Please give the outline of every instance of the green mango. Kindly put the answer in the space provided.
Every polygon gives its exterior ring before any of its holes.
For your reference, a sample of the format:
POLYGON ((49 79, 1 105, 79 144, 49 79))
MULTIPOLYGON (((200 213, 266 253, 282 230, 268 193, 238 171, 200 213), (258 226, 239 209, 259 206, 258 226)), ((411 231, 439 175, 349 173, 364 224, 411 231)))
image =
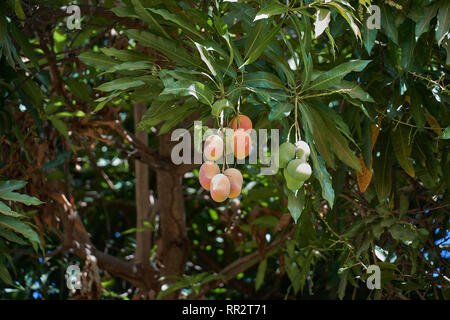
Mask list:
POLYGON ((287 172, 292 178, 293 178, 297 180, 306 181, 311 175, 312 171, 311 166, 307 163, 302 161, 302 159, 294 159, 289 162, 287 168, 286 166, 287 172))
POLYGON ((308 159, 310 155, 310 150, 309 146, 306 142, 302 141, 298 141, 296 144, 296 157, 303 160, 303 162, 306 162, 308 159))
POLYGON ((304 182, 304 181, 296 179, 290 176, 286 169, 284 169, 284 175, 286 182, 286 184, 287 188, 293 191, 300 189, 303 186, 304 182))
POLYGON ((295 158, 295 154, 296 150, 295 145, 289 142, 284 142, 286 143, 281 144, 278 151, 279 161, 279 166, 280 168, 284 168, 287 166, 288 162, 295 158))

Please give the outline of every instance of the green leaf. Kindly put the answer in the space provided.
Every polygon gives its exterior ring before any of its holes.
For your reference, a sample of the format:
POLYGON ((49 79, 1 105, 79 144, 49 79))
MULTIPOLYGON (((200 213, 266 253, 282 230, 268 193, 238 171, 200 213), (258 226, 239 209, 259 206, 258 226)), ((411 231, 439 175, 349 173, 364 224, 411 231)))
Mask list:
POLYGON ((106 55, 115 57, 120 60, 125 62, 150 61, 154 61, 154 59, 153 59, 148 55, 130 50, 121 50, 114 48, 101 48, 100 50, 106 55))
POLYGON ((340 280, 338 290, 338 297, 341 301, 345 296, 345 293, 347 285, 347 279, 349 271, 347 268, 346 270, 341 273, 343 274, 340 274, 340 280))
POLYGON ((263 21, 259 21, 256 26, 254 30, 249 36, 247 40, 246 45, 247 50, 244 59, 245 61, 243 65, 238 68, 242 68, 244 66, 252 63, 257 60, 257 59, 267 47, 281 28, 281 23, 275 27, 274 26, 268 34, 263 31, 267 29, 263 27, 263 21))
POLYGON ((357 84, 349 81, 343 80, 341 80, 337 85, 332 87, 331 89, 334 90, 343 90, 343 94, 344 93, 348 95, 352 98, 357 99, 364 102, 374 102, 373 98, 357 84))
MULTIPOLYGON (((2 213, 9 216, 16 217, 21 217, 24 216, 14 211, 4 203, 0 201, 0 213, 2 213)), ((1 192, 0 194, 1 196, 1 192)))
POLYGON ((377 140, 375 147, 374 155, 373 160, 373 168, 374 172, 373 177, 375 188, 379 201, 382 202, 390 195, 392 185, 391 181, 392 177, 391 175, 392 165, 393 160, 391 154, 392 151, 390 147, 391 141, 390 143, 389 135, 381 133, 377 140))
POLYGON ((27 245, 27 242, 25 241, 14 233, 4 229, 0 228, 0 237, 2 237, 8 240, 9 241, 14 242, 20 245, 27 245))
POLYGON ((0 226, 10 229, 22 235, 26 238, 35 243, 40 243, 39 237, 38 236, 36 232, 27 224, 15 218, 7 216, 0 215, 0 226))
POLYGON ((408 245, 412 243, 417 237, 416 233, 413 231, 409 225, 401 224, 394 224, 389 228, 389 232, 390 232, 393 238, 404 243, 408 245))
POLYGON ((77 57, 82 61, 82 62, 89 66, 98 68, 102 70, 107 70, 114 66, 118 64, 119 62, 103 54, 99 53, 95 53, 91 51, 87 51, 82 53, 77 57))
POLYGON ((442 139, 450 139, 450 126, 448 127, 444 130, 442 134, 439 138, 442 139))
POLYGON ((254 22, 258 20, 265 19, 269 18, 270 16, 282 14, 287 13, 289 8, 286 6, 282 4, 277 1, 272 1, 269 5, 259 11, 256 15, 253 21, 254 22))
POLYGON ((8 271, 4 265, 0 262, 0 279, 1 279, 7 284, 11 286, 13 286, 14 285, 11 277, 8 271))
POLYGON ((412 150, 412 144, 410 140, 412 136, 411 134, 411 130, 409 130, 403 126, 399 125, 396 131, 391 131, 391 140, 395 155, 400 165, 405 171, 409 175, 412 177, 416 176, 413 167, 412 162, 409 158, 412 150))
POLYGON ((278 223, 279 221, 280 220, 275 217, 266 215, 267 216, 262 216, 255 219, 251 221, 250 225, 256 225, 260 227, 261 228, 268 228, 266 229, 274 228, 278 223))
POLYGON ((33 47, 22 31, 18 28, 16 27, 15 23, 11 23, 11 33, 14 38, 14 39, 20 46, 25 56, 31 60, 34 66, 38 69, 39 69, 39 60, 35 52, 33 47))
POLYGON ((422 33, 427 32, 428 30, 431 19, 436 15, 438 9, 438 5, 436 3, 432 5, 425 8, 425 9, 421 10, 421 15, 416 23, 415 28, 415 35, 416 39, 418 39, 422 33))
POLYGON ((176 24, 200 38, 204 37, 193 27, 185 20, 177 15, 169 12, 167 10, 161 9, 152 9, 154 8, 148 10, 161 16, 162 16, 165 20, 170 21, 176 24))
POLYGON ((320 134, 324 136, 325 141, 327 141, 328 146, 339 159, 346 164, 356 170, 361 172, 361 166, 358 159, 348 145, 348 141, 342 136, 336 127, 334 122, 324 111, 307 107, 312 116, 314 120, 314 128, 313 132, 320 132, 320 134))
POLYGON ((168 85, 166 85, 164 89, 161 93, 161 95, 166 95, 193 96, 198 100, 203 103, 207 104, 211 106, 213 102, 214 96, 213 92, 207 87, 203 83, 186 80, 181 80, 179 81, 173 82, 168 85))
POLYGON ((61 120, 57 118, 54 116, 48 116, 48 118, 52 124, 58 131, 61 134, 66 138, 68 139, 69 137, 68 132, 68 128, 66 124, 61 120))
POLYGON ((263 283, 264 282, 265 274, 267 267, 267 259, 263 259, 265 260, 261 261, 258 267, 257 274, 255 280, 255 291, 258 291, 263 283))
POLYGON ((21 189, 27 184, 27 182, 19 180, 9 180, 5 181, 0 181, 0 193, 4 192, 8 192, 16 190, 21 189))
POLYGON ((344 76, 353 71, 359 72, 363 70, 372 60, 354 60, 352 61, 343 63, 335 67, 330 70, 320 74, 315 80, 311 82, 310 87, 309 85, 308 90, 320 90, 327 89, 340 83, 340 82, 344 76))
POLYGON ((98 90, 108 92, 116 90, 125 90, 131 88, 139 87, 145 85, 144 79, 146 79, 147 78, 137 77, 122 77, 124 78, 115 79, 115 80, 104 83, 97 87, 96 90, 98 90))
POLYGON ((127 71, 142 71, 152 69, 152 65, 149 64, 149 62, 138 61, 135 61, 131 62, 125 62, 117 65, 107 70, 106 72, 127 71))
POLYGON ((288 117, 294 107, 295 106, 289 103, 280 103, 270 109, 269 118, 270 121, 279 120, 288 117))
POLYGON ((35 197, 29 196, 25 194, 22 194, 14 192, 1 192, 0 194, 0 198, 5 199, 3 200, 16 201, 22 203, 29 206, 30 205, 39 205, 43 203, 38 199, 35 197))
POLYGON ((409 70, 414 58, 414 49, 416 44, 414 34, 414 24, 411 20, 407 19, 400 27, 400 32, 402 36, 400 40, 400 46, 402 50, 402 58, 401 62, 403 70, 409 70))
POLYGON ((387 6, 383 4, 379 7, 381 7, 381 29, 394 43, 398 45, 398 29, 395 24, 395 19, 392 14, 392 9, 388 8, 387 7, 387 6))
POLYGON ((162 27, 147 10, 143 6, 140 1, 141 0, 131 0, 132 3, 134 7, 136 13, 149 27, 149 29, 154 31, 161 35, 165 36, 166 38, 171 39, 171 38, 167 33, 162 27))
POLYGON ((293 219, 296 224, 298 222, 297 221, 300 217, 304 208, 305 202, 305 197, 304 193, 300 190, 299 190, 296 196, 293 192, 289 191, 288 194, 288 208, 293 219))
POLYGON ((195 45, 200 55, 201 59, 205 64, 206 65, 213 76, 217 76, 217 70, 216 72, 217 66, 214 61, 212 55, 211 57, 207 50, 204 46, 198 43, 194 42, 195 45))
POLYGON ((325 164, 321 157, 317 155, 315 150, 311 147, 311 157, 313 164, 313 171, 314 175, 319 182, 321 186, 322 192, 322 196, 328 203, 332 210, 334 202, 335 195, 334 190, 332 184, 331 177, 325 166, 325 164))
POLYGON ((363 23, 362 33, 362 37, 364 45, 365 48, 369 55, 371 55, 370 54, 375 43, 376 38, 378 33, 378 29, 374 28, 373 29, 369 29, 366 23, 363 23))
POLYGON ((73 78, 69 78, 65 82, 73 93, 82 101, 85 102, 89 102, 90 100, 91 92, 88 86, 83 82, 78 79, 73 78))
POLYGON ((355 21, 356 18, 354 17, 352 12, 351 9, 344 9, 341 5, 336 2, 331 1, 330 3, 329 1, 329 5, 335 8, 339 13, 346 21, 352 30, 355 35, 356 38, 361 40, 361 34, 359 29, 355 21))
POLYGON ((14 10, 18 18, 22 20, 25 20, 26 18, 25 14, 23 10, 22 3, 21 5, 22 0, 14 0, 14 10))
POLYGON ((426 110, 424 106, 423 99, 421 94, 417 89, 413 88, 411 94, 411 111, 415 122, 419 131, 423 131, 426 123, 426 119, 425 114, 426 114, 426 110))
POLYGON ((440 46, 445 37, 448 33, 450 28, 450 2, 448 1, 441 1, 441 5, 440 5, 437 17, 438 21, 438 25, 436 31, 436 40, 438 41, 438 45, 440 46))
POLYGON ((131 38, 142 43, 144 45, 153 48, 162 52, 168 57, 176 62, 184 65, 197 67, 203 69, 200 65, 198 58, 190 53, 184 48, 174 42, 155 35, 151 33, 146 31, 142 31, 131 29, 124 32, 131 38))
POLYGON ((256 71, 258 72, 253 72, 249 74, 245 77, 244 82, 243 84, 252 87, 260 88, 277 89, 285 89, 285 87, 281 80, 275 75, 272 73, 260 71, 256 71))
POLYGON ((226 99, 222 99, 215 102, 212 106, 212 110, 211 114, 216 117, 220 116, 220 114, 225 108, 229 108, 234 109, 234 108, 230 102, 226 99))

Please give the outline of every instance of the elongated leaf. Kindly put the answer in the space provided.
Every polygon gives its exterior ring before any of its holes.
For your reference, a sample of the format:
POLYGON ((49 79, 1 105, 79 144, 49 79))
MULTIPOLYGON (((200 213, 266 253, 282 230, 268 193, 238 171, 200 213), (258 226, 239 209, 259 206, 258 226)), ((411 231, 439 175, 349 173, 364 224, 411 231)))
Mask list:
POLYGON ((449 31, 450 27, 450 2, 448 1, 442 1, 440 5, 437 17, 438 21, 438 26, 436 30, 436 40, 438 41, 438 45, 441 45, 441 41, 442 42, 449 31))
POLYGON ((294 107, 295 106, 289 103, 281 103, 276 105, 276 106, 271 108, 269 115, 269 120, 271 121, 275 120, 279 120, 287 117, 293 109, 294 107))
POLYGON ((112 58, 100 53, 95 53, 91 51, 87 51, 82 53, 77 57, 82 61, 82 62, 92 67, 96 67, 102 70, 106 70, 120 63, 112 58))
POLYGON ((311 156, 313 167, 313 171, 314 175, 319 182, 321 186, 322 192, 322 196, 328 203, 331 209, 333 208, 335 196, 335 193, 332 184, 331 177, 325 166, 325 164, 321 157, 317 155, 314 146, 311 150, 311 156))
POLYGON ((392 186, 392 179, 391 175, 392 165, 392 150, 390 147, 391 143, 388 135, 382 133, 375 146, 375 155, 373 159, 373 164, 374 174, 373 179, 377 195, 380 202, 385 201, 388 196, 390 195, 392 186))
POLYGON ((282 14, 287 13, 288 9, 288 7, 281 3, 277 1, 272 1, 268 6, 260 10, 256 15, 253 21, 255 21, 269 18, 270 16, 282 14))
POLYGON ((22 235, 26 238, 35 243, 40 243, 39 237, 38 236, 36 232, 27 224, 15 218, 7 216, 0 215, 0 226, 10 229, 22 235))
POLYGON ((181 80, 172 83, 168 86, 167 84, 164 89, 161 93, 161 95, 173 95, 188 96, 190 95, 195 97, 199 101, 212 106, 214 95, 212 91, 202 83, 185 80, 181 80))
POLYGON ((158 50, 165 54, 168 57, 176 62, 184 65, 197 67, 202 69, 199 62, 198 58, 189 53, 186 49, 178 45, 174 42, 155 35, 151 33, 146 31, 142 31, 131 29, 124 32, 131 38, 142 43, 142 44, 158 50))
POLYGON ((0 213, 10 216, 15 217, 21 217, 24 216, 14 211, 4 203, 1 200, 0 202, 0 213))
POLYGON ((134 7, 136 13, 149 27, 149 29, 154 31, 159 34, 164 36, 169 39, 171 38, 158 22, 155 19, 143 6, 140 1, 141 0, 131 0, 132 3, 134 7))
POLYGON ((343 80, 341 80, 337 85, 332 87, 331 90, 343 90, 342 93, 344 93, 355 99, 366 102, 374 102, 373 98, 366 92, 357 84, 349 81, 343 80))
POLYGON ((289 191, 288 194, 288 208, 293 219, 296 224, 298 222, 297 221, 300 217, 303 211, 305 203, 305 197, 304 193, 301 188, 297 193, 296 196, 293 192, 289 191))
POLYGON ((27 242, 25 241, 14 233, 10 231, 0 228, 0 236, 9 241, 14 242, 20 245, 27 245, 27 242))
POLYGON ((438 9, 438 5, 437 4, 433 4, 433 5, 427 7, 423 10, 421 11, 421 15, 416 23, 415 28, 415 35, 416 39, 418 39, 422 33, 427 32, 428 30, 431 19, 436 15, 438 9))
POLYGON ((255 280, 255 291, 258 291, 262 284, 263 284, 267 267, 267 259, 263 259, 265 260, 261 261, 258 267, 257 274, 255 280))
POLYGON ((5 181, 0 181, 0 193, 4 192, 8 192, 20 189, 24 187, 27 183, 27 182, 19 180, 9 180, 5 181))
POLYGON ((302 114, 302 117, 306 124, 306 128, 309 132, 311 136, 309 143, 314 143, 318 151, 325 161, 327 165, 333 169, 335 168, 334 156, 330 148, 328 141, 326 137, 327 131, 322 129, 326 127, 322 119, 316 116, 316 117, 311 113, 310 108, 306 103, 300 101, 299 107, 302 114))
POLYGON ((233 107, 231 103, 226 99, 216 101, 212 106, 212 109, 211 114, 216 117, 220 116, 220 114, 225 108, 229 108, 233 109, 233 107))
POLYGON ((252 87, 262 88, 277 89, 285 89, 285 87, 282 82, 277 76, 272 73, 260 71, 256 71, 258 72, 253 72, 249 74, 249 75, 245 77, 244 84, 245 85, 252 87))
POLYGON ((161 9, 149 9, 150 11, 159 15, 163 17, 165 20, 170 21, 174 23, 193 34, 202 39, 203 37, 199 32, 184 19, 177 15, 169 12, 167 10, 161 9))
POLYGON ((11 286, 13 286, 14 285, 11 277, 8 271, 4 265, 0 262, 0 279, 1 279, 7 284, 11 286))
POLYGON ((116 90, 124 90, 128 89, 142 86, 146 84, 143 80, 142 78, 130 77, 125 77, 117 79, 116 79, 112 81, 104 83, 97 87, 96 89, 102 91, 108 92, 116 90))
POLYGON ((371 29, 368 28, 367 23, 363 23, 362 33, 362 37, 365 48, 369 55, 370 54, 375 43, 376 38, 378 33, 378 29, 375 28, 371 29))
MULTIPOLYGON (((257 60, 257 59, 267 47, 272 40, 281 28, 281 23, 275 27, 271 29, 271 31, 267 34, 262 33, 264 28, 258 29, 258 33, 253 36, 255 37, 250 38, 251 42, 248 47, 248 50, 246 51, 245 60, 244 64, 240 68, 244 66, 252 63, 257 60)), ((257 23, 261 23, 261 21, 257 23)))
POLYGON ((307 107, 308 112, 310 113, 313 120, 313 124, 314 128, 313 132, 320 132, 321 135, 324 135, 324 138, 328 146, 337 157, 343 162, 356 170, 361 172, 361 167, 357 158, 348 146, 348 142, 340 133, 337 129, 334 121, 330 119, 326 113, 321 110, 317 110, 313 108, 307 107))
POLYGON ((29 196, 25 194, 22 194, 14 192, 1 192, 0 194, 0 198, 5 200, 16 201, 22 203, 26 205, 39 205, 43 203, 38 199, 35 197, 29 196))
POLYGON ((146 61, 155 61, 148 55, 137 52, 129 50, 121 50, 114 48, 101 48, 100 50, 106 55, 115 57, 120 60, 125 62, 146 61))
POLYGON ((353 60, 355 61, 346 62, 339 65, 333 68, 332 69, 321 74, 309 85, 308 90, 320 90, 327 89, 333 86, 338 85, 344 76, 353 71, 359 72, 363 70, 368 64, 372 60, 353 60))
POLYGON ((410 140, 411 135, 411 131, 404 127, 400 125, 396 131, 391 131, 391 140, 395 155, 400 165, 405 171, 409 175, 414 178, 415 172, 413 167, 412 162, 409 158, 412 150, 412 144, 410 140))
POLYGON ((381 6, 381 31, 387 35, 394 43, 398 45, 398 30, 395 24, 395 20, 392 14, 392 10, 385 5, 383 3, 381 6))

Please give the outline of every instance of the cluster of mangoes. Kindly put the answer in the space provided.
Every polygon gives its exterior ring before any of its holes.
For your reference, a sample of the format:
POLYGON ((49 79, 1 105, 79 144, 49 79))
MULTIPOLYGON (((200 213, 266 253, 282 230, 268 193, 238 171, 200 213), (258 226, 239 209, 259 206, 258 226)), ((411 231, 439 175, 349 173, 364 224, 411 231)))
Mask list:
MULTIPOLYGON (((201 185, 205 190, 210 191, 211 198, 217 202, 222 202, 229 198, 237 198, 241 193, 243 182, 243 177, 239 170, 232 168, 228 168, 221 173, 219 166, 214 162, 220 159, 224 152, 224 141, 220 134, 210 135, 205 141, 204 150, 204 157, 207 161, 202 164, 199 171, 199 181, 201 185)), ((246 115, 240 115, 231 121, 231 127, 233 131, 230 142, 226 143, 226 146, 230 145, 232 151, 235 157, 241 160, 246 158, 250 151, 251 143, 250 132, 252 129, 252 122, 246 115)))
POLYGON ((279 167, 283 169, 283 173, 286 181, 287 188, 294 191, 299 189, 303 186, 304 182, 310 178, 312 171, 311 167, 308 162, 307 163, 310 153, 310 149, 307 143, 300 140, 295 145, 289 142, 286 142, 280 145, 279 150, 279 167))

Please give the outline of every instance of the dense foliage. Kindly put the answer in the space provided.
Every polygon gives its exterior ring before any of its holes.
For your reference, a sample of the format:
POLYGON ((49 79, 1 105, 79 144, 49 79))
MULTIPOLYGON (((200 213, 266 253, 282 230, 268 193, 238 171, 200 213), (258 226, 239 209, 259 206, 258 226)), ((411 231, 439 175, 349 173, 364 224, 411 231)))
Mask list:
POLYGON ((195 298, 324 299, 447 299, 449 295, 449 264, 450 99, 449 94, 450 36, 450 2, 443 0, 343 1, 301 0, 177 1, 173 0, 71 1, 7 0, 0 8, 0 280, 0 298, 65 298, 75 294, 66 288, 65 268, 77 262, 84 271, 81 288, 74 297, 96 299, 195 298), (296 193, 288 189, 281 169, 274 175, 259 175, 262 164, 237 164, 245 179, 241 198, 216 204, 198 184, 198 164, 173 164, 170 159, 174 128, 193 129, 194 121, 202 121, 205 129, 219 126, 221 113, 227 122, 238 113, 251 117, 255 129, 280 129, 280 143, 300 138, 310 145, 313 176, 296 193), (367 268, 371 265, 379 265, 382 274, 380 291, 366 289, 367 268), (65 19, 69 15, 63 7, 73 3, 81 8, 81 29, 70 30, 65 19), (380 29, 370 29, 366 23, 372 14, 366 7, 376 4, 380 10, 380 29))

